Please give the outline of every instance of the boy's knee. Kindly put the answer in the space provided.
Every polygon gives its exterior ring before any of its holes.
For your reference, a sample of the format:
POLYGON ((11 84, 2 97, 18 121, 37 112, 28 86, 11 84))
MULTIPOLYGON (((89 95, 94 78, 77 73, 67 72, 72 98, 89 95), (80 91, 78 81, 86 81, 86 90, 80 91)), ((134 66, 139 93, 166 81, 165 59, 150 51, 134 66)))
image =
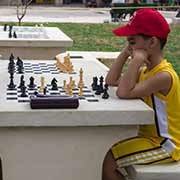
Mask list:
POLYGON ((117 167, 117 166, 114 158, 112 153, 111 148, 106 154, 104 158, 103 164, 103 168, 104 170, 107 169, 113 169, 111 168, 116 169, 117 167))

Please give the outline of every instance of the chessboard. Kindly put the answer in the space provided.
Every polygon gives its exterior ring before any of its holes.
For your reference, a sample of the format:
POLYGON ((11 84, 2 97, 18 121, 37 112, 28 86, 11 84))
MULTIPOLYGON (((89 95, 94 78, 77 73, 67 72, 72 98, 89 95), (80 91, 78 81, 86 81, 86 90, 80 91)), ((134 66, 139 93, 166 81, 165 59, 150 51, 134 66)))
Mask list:
POLYGON ((31 102, 31 99, 36 97, 41 98, 45 98, 50 97, 54 98, 69 97, 74 97, 79 100, 84 100, 88 102, 98 102, 99 100, 100 94, 103 99, 108 99, 109 95, 107 91, 108 87, 104 82, 104 77, 102 76, 98 79, 97 77, 93 77, 93 82, 87 86, 85 85, 84 76, 84 70, 80 67, 77 75, 75 71, 71 61, 70 55, 65 56, 63 61, 57 57, 55 61, 45 61, 47 62, 39 61, 23 61, 17 56, 17 61, 11 53, 9 60, 8 67, 7 67, 9 75, 9 83, 6 87, 6 101, 14 101, 20 103, 27 102, 31 102), (53 74, 53 76, 48 74, 47 73, 53 74))
POLYGON ((72 74, 76 74, 75 70, 74 72, 74 67, 71 61, 72 57, 70 57, 69 53, 68 55, 64 57, 64 62, 61 62, 61 59, 57 58, 56 57, 56 62, 52 63, 42 62, 38 62, 34 61, 30 62, 24 62, 21 58, 17 57, 17 59, 15 58, 13 54, 11 54, 9 58, 9 61, 8 70, 13 70, 13 73, 18 74, 24 74, 28 73, 37 74, 45 74, 49 73, 52 74, 67 73, 72 74))
MULTIPOLYGON (((37 62, 24 62, 23 67, 23 74, 29 73, 36 74, 57 74, 61 73, 61 72, 57 67, 55 63, 38 62, 37 62)), ((18 71, 18 66, 16 66, 15 71, 16 74, 21 74, 18 71)), ((74 72, 71 74, 76 74, 76 72, 74 72)))
MULTIPOLYGON (((30 96, 36 96, 38 94, 40 95, 41 97, 41 92, 40 94, 38 93, 40 88, 39 86, 35 86, 33 89, 29 88, 26 89, 26 97, 22 97, 22 93, 20 88, 16 87, 12 89, 9 89, 7 86, 6 97, 7 101, 9 101, 13 100, 19 102, 19 103, 30 102, 30 96)), ((84 86, 83 89, 83 96, 79 96, 79 88, 73 88, 72 90, 73 95, 72 96, 78 97, 80 101, 81 100, 85 100, 89 102, 98 102, 98 100, 90 89, 89 90, 87 86, 84 86)), ((48 84, 46 86, 46 95, 57 96, 61 96, 63 97, 68 96, 65 91, 63 87, 62 86, 58 86, 58 90, 52 90, 51 86, 52 85, 48 84)), ((43 92, 42 97, 44 94, 43 92)))

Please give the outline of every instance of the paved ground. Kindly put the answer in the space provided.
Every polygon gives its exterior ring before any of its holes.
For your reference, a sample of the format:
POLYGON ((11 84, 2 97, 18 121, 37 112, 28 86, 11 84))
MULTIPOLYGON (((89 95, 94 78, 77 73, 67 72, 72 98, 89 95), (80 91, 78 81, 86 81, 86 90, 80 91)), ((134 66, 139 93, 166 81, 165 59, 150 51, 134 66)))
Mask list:
MULTIPOLYGON (((106 21, 111 21, 110 13, 108 8, 93 8, 89 9, 81 7, 71 8, 73 7, 57 7, 37 6, 30 6, 27 11, 27 15, 23 18, 23 22, 72 22, 93 23, 102 23, 106 21)), ((16 7, 8 6, 0 6, 0 22, 5 22, 9 21, 13 22, 17 22, 16 11, 16 7)), ((163 11, 162 13, 166 18, 169 23, 173 22, 172 21, 172 18, 175 17, 175 16, 177 12, 173 11, 163 11)), ((128 17, 126 20, 128 21, 128 17)))

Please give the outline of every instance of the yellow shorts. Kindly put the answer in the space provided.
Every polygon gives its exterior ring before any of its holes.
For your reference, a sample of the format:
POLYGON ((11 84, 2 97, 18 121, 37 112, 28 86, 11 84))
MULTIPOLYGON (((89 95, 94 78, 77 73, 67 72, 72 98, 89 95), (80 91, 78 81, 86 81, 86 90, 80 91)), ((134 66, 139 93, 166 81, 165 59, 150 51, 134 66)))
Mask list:
POLYGON ((119 168, 123 168, 132 165, 139 164, 143 165, 154 164, 166 163, 175 161, 171 158, 171 154, 170 154, 161 147, 160 143, 156 143, 150 139, 145 138, 141 137, 133 137, 128 139, 127 139, 119 142, 114 145, 113 145, 111 149, 116 162, 119 168))

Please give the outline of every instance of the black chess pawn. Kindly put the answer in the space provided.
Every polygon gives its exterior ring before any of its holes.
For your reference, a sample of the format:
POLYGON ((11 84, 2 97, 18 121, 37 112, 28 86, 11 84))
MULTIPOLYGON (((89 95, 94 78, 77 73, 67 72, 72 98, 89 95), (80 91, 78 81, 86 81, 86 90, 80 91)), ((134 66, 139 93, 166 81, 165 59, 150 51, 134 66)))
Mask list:
POLYGON ((26 89, 25 82, 24 84, 21 88, 21 95, 19 96, 24 97, 28 97, 28 95, 26 93, 26 89))
POLYGON ((12 31, 13 27, 13 25, 9 25, 9 31, 12 31))
POLYGON ((12 38, 12 31, 9 31, 8 37, 11 38, 12 38))
POLYGON ((54 77, 51 82, 52 88, 52 90, 58 90, 57 83, 57 81, 54 77))
POLYGON ((34 82, 34 77, 30 76, 32 77, 29 78, 30 82, 28 86, 30 89, 34 89, 36 86, 34 82))
POLYGON ((98 78, 97 77, 93 77, 93 83, 91 84, 92 90, 97 90, 98 88, 98 78))
POLYGON ((13 33, 13 37, 16 38, 17 38, 17 35, 15 31, 13 33))
POLYGON ((14 78, 13 73, 10 73, 10 82, 8 86, 9 89, 13 89, 17 86, 14 84, 14 78))
POLYGON ((102 96, 103 99, 108 99, 109 97, 109 95, 107 91, 108 89, 108 85, 106 83, 104 86, 104 92, 102 96))
POLYGON ((4 24, 4 26, 3 30, 6 31, 7 31, 7 24, 4 24))

